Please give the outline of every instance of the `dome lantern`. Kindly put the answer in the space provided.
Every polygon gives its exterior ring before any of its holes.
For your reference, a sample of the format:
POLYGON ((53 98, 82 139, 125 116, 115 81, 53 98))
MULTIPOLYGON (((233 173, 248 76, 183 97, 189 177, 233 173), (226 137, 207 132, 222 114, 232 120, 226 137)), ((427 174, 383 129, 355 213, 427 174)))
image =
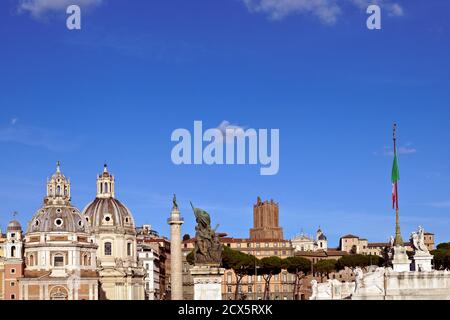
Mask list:
POLYGON ((60 162, 58 160, 57 164, 56 171, 53 175, 47 182, 47 195, 44 201, 48 204, 64 204, 70 202, 71 197, 70 192, 70 180, 65 177, 61 172, 60 166, 60 162))
POLYGON ((103 174, 98 175, 97 180, 97 198, 115 198, 115 181, 114 176, 109 173, 108 169, 107 164, 104 164, 103 174))

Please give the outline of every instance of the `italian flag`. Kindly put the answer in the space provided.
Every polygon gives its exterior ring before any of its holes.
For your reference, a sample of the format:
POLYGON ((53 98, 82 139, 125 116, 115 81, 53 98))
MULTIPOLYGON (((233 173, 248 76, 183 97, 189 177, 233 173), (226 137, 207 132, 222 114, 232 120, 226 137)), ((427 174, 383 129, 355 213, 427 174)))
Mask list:
POLYGON ((391 177, 392 183, 392 197, 393 209, 399 210, 398 191, 398 182, 400 179, 399 170, 398 166, 397 153, 395 149, 394 151, 394 161, 392 171, 392 179, 391 177))

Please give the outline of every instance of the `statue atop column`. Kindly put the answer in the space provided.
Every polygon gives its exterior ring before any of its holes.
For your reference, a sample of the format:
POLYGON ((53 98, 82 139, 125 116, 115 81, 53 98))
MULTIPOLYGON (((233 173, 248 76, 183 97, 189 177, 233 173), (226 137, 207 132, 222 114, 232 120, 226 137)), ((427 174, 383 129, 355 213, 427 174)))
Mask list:
POLYGON ((220 265, 222 260, 222 252, 223 248, 220 239, 219 235, 216 231, 218 226, 214 229, 211 228, 211 219, 209 213, 199 208, 195 208, 191 201, 191 204, 196 220, 197 225, 195 229, 196 230, 194 256, 195 265, 220 265))

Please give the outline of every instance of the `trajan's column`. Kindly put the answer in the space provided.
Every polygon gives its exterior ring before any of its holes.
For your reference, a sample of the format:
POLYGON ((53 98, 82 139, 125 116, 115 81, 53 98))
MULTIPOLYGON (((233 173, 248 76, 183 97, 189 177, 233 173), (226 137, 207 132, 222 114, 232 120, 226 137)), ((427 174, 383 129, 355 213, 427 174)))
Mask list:
POLYGON ((181 218, 179 209, 176 200, 176 195, 174 195, 173 202, 173 206, 170 217, 168 220, 168 224, 170 225, 171 233, 171 300, 183 300, 182 266, 181 226, 184 222, 184 218, 181 218))

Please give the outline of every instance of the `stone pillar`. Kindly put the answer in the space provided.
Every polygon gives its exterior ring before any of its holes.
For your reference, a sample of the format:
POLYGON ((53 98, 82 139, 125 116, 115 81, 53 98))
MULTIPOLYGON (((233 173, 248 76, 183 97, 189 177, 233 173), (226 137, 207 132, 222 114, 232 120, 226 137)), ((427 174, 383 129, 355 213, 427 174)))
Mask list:
POLYGON ((170 218, 168 220, 168 224, 170 225, 171 233, 171 300, 183 300, 183 293, 182 270, 182 266, 181 229, 181 225, 185 222, 181 216, 177 206, 174 206, 172 210, 170 218))
POLYGON ((194 300, 222 300, 222 277, 225 271, 225 269, 215 266, 204 265, 200 265, 192 268, 190 271, 193 278, 194 286, 194 300))
POLYGON ((396 272, 407 272, 411 271, 411 261, 410 261, 406 252, 406 248, 403 246, 394 246, 393 249, 393 258, 392 262, 393 266, 393 271, 396 272))
POLYGON ((424 272, 428 272, 432 271, 432 264, 433 256, 429 254, 424 254, 416 253, 413 257, 412 269, 413 271, 424 272))

